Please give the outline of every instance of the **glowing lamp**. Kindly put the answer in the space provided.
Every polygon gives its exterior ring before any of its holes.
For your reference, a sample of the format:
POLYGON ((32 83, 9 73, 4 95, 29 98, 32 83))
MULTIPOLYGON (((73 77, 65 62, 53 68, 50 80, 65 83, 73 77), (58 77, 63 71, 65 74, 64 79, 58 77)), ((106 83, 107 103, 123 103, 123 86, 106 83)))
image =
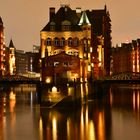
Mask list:
POLYGON ((46 78, 46 83, 51 83, 51 78, 49 77, 46 78))
POLYGON ((57 87, 53 86, 52 88, 52 92, 55 93, 57 92, 57 87))

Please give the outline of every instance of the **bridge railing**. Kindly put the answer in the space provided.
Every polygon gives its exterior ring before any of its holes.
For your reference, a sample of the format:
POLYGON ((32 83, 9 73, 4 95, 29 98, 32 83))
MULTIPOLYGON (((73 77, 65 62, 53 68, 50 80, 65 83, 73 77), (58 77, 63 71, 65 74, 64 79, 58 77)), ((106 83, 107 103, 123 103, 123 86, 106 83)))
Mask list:
POLYGON ((132 72, 134 73, 121 73, 114 75, 113 75, 109 77, 107 77, 111 80, 140 80, 140 73, 136 73, 132 72))

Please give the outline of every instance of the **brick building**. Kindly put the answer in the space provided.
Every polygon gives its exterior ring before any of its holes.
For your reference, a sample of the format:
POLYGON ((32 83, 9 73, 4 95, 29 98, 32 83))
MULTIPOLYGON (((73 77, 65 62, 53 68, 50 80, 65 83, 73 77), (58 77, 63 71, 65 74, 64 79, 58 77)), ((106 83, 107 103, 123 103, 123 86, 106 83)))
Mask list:
POLYGON ((4 35, 4 28, 2 19, 0 16, 0 75, 4 75, 5 73, 5 46, 6 48, 5 43, 5 42, 4 38, 5 40, 4 35))
POLYGON ((11 39, 8 47, 6 47, 6 76, 7 74, 10 75, 15 75, 16 71, 16 60, 15 55, 16 49, 13 43, 12 39, 11 39))
POLYGON ((86 81, 91 78, 97 79, 105 76, 110 74, 110 64, 111 34, 110 36, 111 30, 110 17, 108 12, 106 8, 99 10, 91 10, 93 11, 86 10, 84 11, 80 8, 76 8, 76 10, 72 10, 69 5, 61 5, 60 9, 56 13, 54 7, 50 7, 50 19, 48 23, 42 30, 40 34, 41 38, 41 44, 42 74, 42 81, 46 81, 48 76, 53 77, 53 72, 49 74, 49 69, 53 66, 48 65, 48 60, 54 63, 51 65, 55 66, 56 63, 58 65, 63 63, 63 65, 65 68, 67 63, 67 69, 59 69, 59 73, 57 69, 56 75, 59 75, 59 78, 64 78, 69 80, 73 80, 75 75, 77 80, 82 81, 86 81), (78 63, 75 71, 72 69, 75 69, 74 61, 71 60, 75 60, 78 63), (71 57, 72 59, 68 59, 69 61, 64 60, 71 57), (58 57, 60 59, 54 59, 58 57))
POLYGON ((140 73, 140 39, 136 39, 138 40, 132 40, 132 42, 128 43, 123 43, 122 42, 121 47, 112 48, 112 59, 111 68, 112 74, 127 73, 140 73))

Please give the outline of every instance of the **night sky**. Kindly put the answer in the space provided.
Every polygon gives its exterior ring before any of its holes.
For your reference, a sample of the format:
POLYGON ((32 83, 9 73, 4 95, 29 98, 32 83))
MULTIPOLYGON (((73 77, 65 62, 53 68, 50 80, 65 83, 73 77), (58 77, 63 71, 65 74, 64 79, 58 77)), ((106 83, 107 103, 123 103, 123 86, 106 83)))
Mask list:
POLYGON ((139 6, 140 4, 140 0, 130 0, 132 1, 126 0, 73 0, 0 0, 0 15, 2 18, 4 24, 5 30, 5 38, 6 44, 8 47, 11 37, 13 40, 14 44, 17 49, 28 51, 32 51, 32 46, 35 45, 40 45, 40 32, 45 25, 47 24, 49 17, 49 7, 55 7, 56 11, 60 8, 60 4, 64 3, 65 2, 69 3, 72 9, 76 9, 76 7, 80 7, 83 9, 81 10, 90 9, 103 9, 105 4, 106 4, 109 11, 112 22, 111 21, 112 27, 112 43, 115 47, 117 43, 119 43, 134 40, 138 38, 140 38, 140 10, 139 6))

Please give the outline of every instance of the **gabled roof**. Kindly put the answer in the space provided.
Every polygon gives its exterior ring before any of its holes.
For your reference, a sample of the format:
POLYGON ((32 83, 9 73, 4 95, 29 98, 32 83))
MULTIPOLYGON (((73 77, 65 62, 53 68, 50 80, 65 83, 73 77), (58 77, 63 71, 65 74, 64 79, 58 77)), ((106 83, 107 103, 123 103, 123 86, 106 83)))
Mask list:
POLYGON ((73 10, 68 6, 62 6, 57 12, 53 18, 52 21, 48 21, 50 22, 41 30, 44 31, 49 31, 50 29, 50 24, 51 22, 55 23, 56 23, 55 26, 55 31, 61 31, 61 23, 64 21, 69 21, 71 24, 71 31, 74 31, 81 30, 80 26, 78 24, 80 19, 79 18, 77 15, 75 10, 73 10))
POLYGON ((50 60, 52 59, 57 61, 59 58, 63 58, 62 61, 68 60, 69 58, 69 60, 74 59, 79 59, 80 61, 80 58, 76 56, 66 54, 64 50, 63 52, 60 53, 55 55, 49 56, 48 55, 47 59, 50 60))
POLYGON ((72 10, 70 7, 65 5, 65 6, 60 7, 60 9, 55 13, 54 14, 53 18, 51 18, 51 19, 48 23, 42 30, 43 31, 50 31, 50 26, 54 26, 55 28, 54 32, 55 31, 61 31, 62 29, 61 30, 62 23, 70 22, 70 31, 82 31, 82 29, 80 25, 86 24, 90 25, 94 28, 93 33, 93 34, 98 35, 102 35, 103 33, 103 26, 104 20, 106 20, 108 24, 108 28, 112 27, 110 22, 111 22, 109 13, 108 13, 106 5, 104 9, 89 10, 84 11, 80 11, 80 13, 76 13, 76 10, 72 10))

